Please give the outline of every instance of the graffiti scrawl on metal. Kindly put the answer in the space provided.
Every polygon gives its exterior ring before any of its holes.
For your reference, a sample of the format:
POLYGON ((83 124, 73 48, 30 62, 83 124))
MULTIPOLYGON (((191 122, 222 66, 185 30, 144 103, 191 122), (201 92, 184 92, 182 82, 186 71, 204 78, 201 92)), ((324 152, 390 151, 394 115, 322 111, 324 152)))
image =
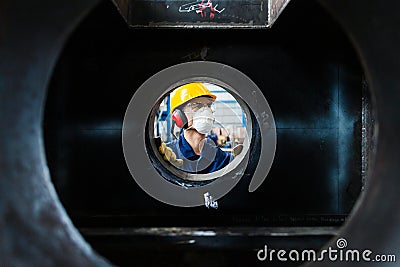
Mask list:
POLYGON ((243 28, 270 28, 284 9, 290 0, 111 0, 118 6, 118 10, 130 27, 138 28, 147 27, 154 28, 158 27, 175 28, 243 28))
POLYGON ((225 8, 219 9, 217 9, 218 4, 213 5, 212 0, 207 0, 207 2, 204 0, 197 0, 196 2, 192 2, 187 4, 184 4, 179 7, 179 12, 183 13, 184 12, 188 13, 194 11, 199 14, 200 14, 201 18, 206 16, 205 10, 210 9, 210 18, 213 18, 215 12, 220 14, 221 13, 225 10, 225 8))

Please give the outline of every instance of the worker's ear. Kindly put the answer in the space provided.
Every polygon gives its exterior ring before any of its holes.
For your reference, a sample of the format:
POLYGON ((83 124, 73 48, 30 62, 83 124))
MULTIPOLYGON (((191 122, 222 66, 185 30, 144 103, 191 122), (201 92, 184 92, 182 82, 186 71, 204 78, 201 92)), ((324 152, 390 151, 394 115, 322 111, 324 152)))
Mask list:
POLYGON ((179 128, 185 128, 183 127, 187 126, 188 120, 184 112, 178 108, 174 110, 172 114, 172 119, 179 128))

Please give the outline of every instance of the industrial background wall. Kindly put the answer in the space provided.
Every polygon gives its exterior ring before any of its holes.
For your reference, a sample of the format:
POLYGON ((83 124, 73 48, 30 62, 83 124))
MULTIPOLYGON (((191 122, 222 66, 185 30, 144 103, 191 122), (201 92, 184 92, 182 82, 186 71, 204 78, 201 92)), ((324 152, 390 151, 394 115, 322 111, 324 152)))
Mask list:
MULTIPOLYGON (((361 129, 362 98, 367 92, 363 88, 363 73, 356 53, 339 25, 315 1, 294 1, 285 11, 272 29, 255 30, 169 29, 129 29, 112 1, 102 1, 79 25, 67 42, 55 68, 49 87, 44 123, 45 145, 50 172, 60 199, 75 225, 85 233, 96 249, 117 263, 130 262, 128 248, 145 249, 143 244, 122 241, 125 247, 109 249, 109 237, 101 237, 100 232, 93 233, 93 228, 119 229, 123 227, 181 227, 340 226, 346 219, 361 191, 362 184, 361 129), (276 156, 270 173, 261 188, 251 194, 246 191, 250 177, 244 177, 234 190, 220 200, 218 210, 210 210, 205 207, 189 208, 173 207, 157 201, 145 193, 132 179, 124 162, 121 143, 121 130, 125 110, 135 90, 153 74, 174 64, 198 60, 207 60, 227 64, 244 72, 260 87, 271 106, 276 122, 278 141, 276 156), (305 11, 313 14, 305 18, 305 11)), ((310 240, 314 247, 321 247, 331 233, 310 240)), ((232 240, 227 240, 228 245, 218 245, 220 250, 234 245, 232 240)), ((162 250, 168 249, 169 243, 162 245, 162 250)), ((246 245, 255 247, 254 240, 246 245)), ((300 241, 290 241, 291 246, 300 241)))
MULTIPOLYGON (((117 264, 124 265, 136 263, 164 263, 175 267, 178 263, 200 265, 211 263, 218 266, 231 266, 241 260, 254 258, 254 250, 269 240, 278 248, 292 245, 320 247, 332 236, 314 235, 311 239, 308 235, 283 237, 275 235, 246 238, 242 231, 240 246, 237 237, 228 234, 219 238, 219 231, 165 233, 160 226, 187 226, 191 227, 222 226, 221 231, 233 226, 247 226, 254 235, 258 226, 340 226, 349 214, 360 192, 362 184, 362 153, 361 116, 363 92, 363 75, 355 53, 339 27, 323 21, 329 17, 318 5, 304 6, 316 10, 320 17, 304 17, 297 13, 305 2, 298 1, 292 5, 268 34, 258 30, 241 32, 204 30, 187 32, 160 30, 157 37, 166 35, 164 48, 150 39, 155 32, 146 30, 131 31, 125 27, 110 3, 102 1, 78 27, 66 44, 51 78, 43 128, 48 164, 58 194, 71 219, 97 251, 117 264), (218 210, 209 210, 202 207, 191 209, 168 207, 150 198, 136 187, 122 163, 119 135, 124 108, 133 92, 150 74, 176 63, 200 59, 222 62, 244 71, 262 88, 276 116, 279 140, 276 160, 266 183, 255 194, 248 194, 241 185, 223 199, 218 210), (161 232, 156 238, 133 230, 132 226, 149 227, 146 231, 161 232), (295 31, 295 17, 305 25, 314 25, 318 21, 318 27, 295 31), (193 38, 188 49, 180 40, 184 33, 186 42, 193 38), (196 34, 203 36, 201 44, 197 44, 196 34), (259 34, 265 34, 267 40, 260 41, 259 34), (289 32, 284 36, 277 27, 289 32), (138 252, 132 257, 132 248, 138 252), (252 36, 255 42, 248 43, 252 36)), ((6 69, 3 62, 1 68, 7 75, 3 85, 1 124, 3 128, 1 150, 5 153, 1 160, 2 186, 2 228, 1 259, 7 264, 30 263, 40 265, 105 265, 103 259, 96 257, 66 218, 52 189, 43 166, 39 122, 40 112, 22 114, 18 106, 24 106, 24 110, 40 110, 41 96, 34 89, 43 87, 46 75, 35 77, 34 72, 20 72, 23 82, 27 75, 37 84, 25 83, 25 92, 17 80, 13 67, 6 69), (42 237, 48 232, 52 233, 49 243, 42 237), (22 153, 28 163, 19 160, 22 153), (8 88, 15 88, 12 95, 8 88)), ((349 224, 342 233, 349 234, 358 222, 366 232, 365 241, 376 241, 381 248, 392 248, 398 242, 388 234, 379 237, 368 232, 365 218, 371 218, 371 211, 387 214, 386 229, 393 230, 398 218, 387 213, 396 201, 379 206, 370 196, 370 209, 356 215, 359 220, 349 224)), ((397 158, 389 145, 391 120, 397 116, 381 117, 380 124, 381 148, 376 167, 377 173, 382 175, 381 183, 373 183, 389 189, 388 185, 396 176, 388 172, 397 158), (382 150, 394 156, 382 158, 382 150)), ((396 111, 384 85, 394 81, 389 74, 383 82, 381 72, 376 70, 369 73, 372 84, 379 92, 377 102, 382 111, 396 111), (382 98, 387 100, 388 107, 382 106, 382 98)), ((365 44, 362 48, 369 60, 381 63, 365 44)), ((12 48, 7 42, 5 51, 23 51, 20 44, 12 48)), ((40 54, 30 58, 26 51, 19 61, 28 58, 35 63, 40 54)), ((365 35, 348 19, 361 40, 365 35)), ((76 15, 71 7, 62 14, 67 17, 76 15)), ((47 57, 41 66, 46 70, 52 62, 47 57)), ((21 37, 5 31, 13 42, 21 37)), ((394 193, 387 190, 388 200, 395 200, 394 193)), ((39 30, 45 44, 45 35, 53 33, 39 30)), ((380 19, 370 31, 376 34, 380 19)), ((41 51, 37 42, 31 51, 41 51)), ((3 57, 5 63, 10 62, 10 54, 3 57)), ((362 245, 362 239, 353 239, 355 244, 362 245)), ((7 15, 5 19, 22 27, 7 15)), ((380 225, 377 220, 371 220, 371 226, 380 225)), ((378 185, 375 195, 383 196, 378 185)), ((58 49, 53 47, 52 56, 56 57, 58 49)), ((85 3, 75 9, 86 9, 85 3)), ((31 37, 38 32, 25 32, 31 37)), ((394 63, 383 54, 382 59, 394 63)), ((383 15, 381 6, 377 12, 383 15)))
POLYGON ((47 158, 54 183, 64 206, 78 226, 102 225, 129 226, 280 225, 340 225, 350 211, 361 190, 361 109, 363 74, 357 56, 344 33, 317 3, 308 1, 294 1, 271 30, 213 30, 129 29, 111 1, 102 1, 84 20, 69 39, 60 57, 51 80, 45 113, 44 129, 47 158), (196 60, 215 61, 229 65, 244 72, 261 88, 270 104, 276 120, 278 141, 276 156, 270 173, 262 188, 251 194, 247 192, 248 179, 243 179, 237 187, 220 201, 218 211, 212 211, 202 207, 188 209, 169 206, 154 200, 138 187, 130 175, 124 161, 121 143, 121 130, 125 110, 135 90, 153 74, 171 65, 196 60), (314 14, 305 19, 303 15, 306 10, 314 14))

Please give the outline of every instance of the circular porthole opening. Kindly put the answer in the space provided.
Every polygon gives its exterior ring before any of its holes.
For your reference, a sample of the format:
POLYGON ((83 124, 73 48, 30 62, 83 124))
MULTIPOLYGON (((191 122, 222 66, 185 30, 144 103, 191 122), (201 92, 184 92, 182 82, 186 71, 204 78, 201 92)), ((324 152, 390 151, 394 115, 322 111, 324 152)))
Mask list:
POLYGON ((174 65, 155 74, 148 79, 135 91, 125 113, 122 131, 122 142, 125 161, 133 178, 144 191, 158 200, 172 205, 188 207, 205 205, 206 194, 217 200, 233 189, 244 176, 250 179, 248 189, 249 193, 255 191, 265 180, 273 162, 276 145, 276 135, 274 118, 263 93, 250 78, 238 70, 218 62, 202 62, 198 61, 174 65), (211 130, 220 138, 213 140, 211 130))
POLYGON ((188 82, 182 82, 172 88, 168 88, 166 93, 155 104, 148 118, 146 129, 148 138, 147 147, 153 165, 164 178, 173 183, 184 186, 201 186, 213 182, 226 173, 236 168, 248 152, 252 141, 252 127, 251 112, 246 103, 237 95, 230 90, 229 86, 217 81, 210 82, 205 79, 188 82))

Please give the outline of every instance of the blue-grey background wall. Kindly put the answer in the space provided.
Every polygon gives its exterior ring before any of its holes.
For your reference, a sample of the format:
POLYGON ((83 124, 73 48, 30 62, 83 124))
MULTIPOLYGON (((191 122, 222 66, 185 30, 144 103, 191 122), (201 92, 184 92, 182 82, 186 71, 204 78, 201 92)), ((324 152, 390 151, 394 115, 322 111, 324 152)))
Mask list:
POLYGON ((344 222, 360 193, 362 184, 361 169, 361 108, 363 72, 353 48, 341 29, 315 1, 296 0, 291 2, 271 29, 258 30, 164 29, 129 29, 111 1, 104 1, 88 15, 68 41, 53 74, 49 89, 44 123, 45 145, 51 175, 61 201, 77 227, 107 226, 200 226, 215 225, 266 226, 339 225, 344 222), (136 89, 153 74, 172 65, 193 60, 208 60, 227 64, 243 72, 251 78, 264 93, 274 115, 277 128, 277 151, 271 171, 262 186, 254 193, 247 193, 249 179, 244 178, 231 192, 221 199, 217 210, 210 210, 204 207, 192 208, 180 208, 169 206, 152 198, 139 188, 130 175, 123 156, 121 140, 122 121, 127 106, 136 89))

